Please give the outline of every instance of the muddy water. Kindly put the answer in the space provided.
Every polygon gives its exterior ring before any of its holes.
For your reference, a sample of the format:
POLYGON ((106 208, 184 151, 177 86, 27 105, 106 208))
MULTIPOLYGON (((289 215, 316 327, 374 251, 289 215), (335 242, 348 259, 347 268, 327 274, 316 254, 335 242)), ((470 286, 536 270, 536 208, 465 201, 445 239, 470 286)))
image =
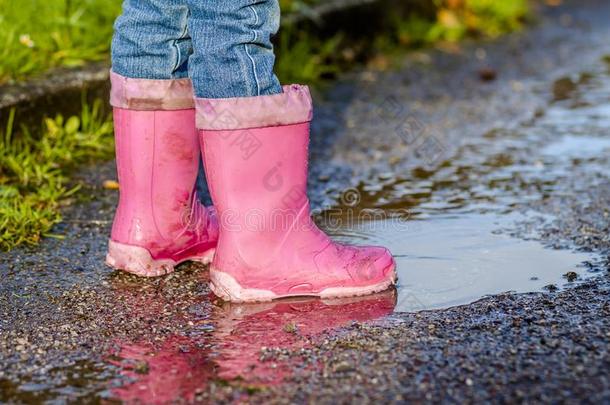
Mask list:
POLYGON ((415 169, 408 178, 397 178, 391 173, 361 183, 356 189, 346 191, 341 199, 343 215, 333 221, 322 215, 327 230, 341 240, 387 246, 395 254, 399 276, 397 312, 442 308, 470 303, 487 295, 509 292, 527 292, 556 289, 592 275, 585 264, 596 259, 593 255, 565 250, 546 249, 541 243, 511 236, 511 229, 518 223, 535 221, 549 222, 556 218, 550 213, 540 213, 528 209, 527 202, 543 201, 550 193, 560 192, 562 179, 576 168, 602 173, 606 172, 610 148, 610 78, 603 73, 605 67, 601 62, 597 72, 557 79, 552 88, 552 100, 547 109, 538 113, 538 117, 510 131, 499 129, 490 132, 483 138, 462 147, 454 159, 444 162, 435 170, 415 169))
POLYGON ((461 215, 433 215, 422 223, 411 224, 375 222, 363 223, 344 232, 340 237, 347 240, 359 239, 360 243, 384 244, 395 254, 399 275, 397 313, 442 308, 469 303, 487 295, 509 292, 528 292, 563 284, 567 281, 563 276, 571 272, 582 272, 581 263, 590 259, 590 255, 562 250, 545 249, 539 242, 520 240, 500 231, 521 217, 516 215, 471 214, 461 215))

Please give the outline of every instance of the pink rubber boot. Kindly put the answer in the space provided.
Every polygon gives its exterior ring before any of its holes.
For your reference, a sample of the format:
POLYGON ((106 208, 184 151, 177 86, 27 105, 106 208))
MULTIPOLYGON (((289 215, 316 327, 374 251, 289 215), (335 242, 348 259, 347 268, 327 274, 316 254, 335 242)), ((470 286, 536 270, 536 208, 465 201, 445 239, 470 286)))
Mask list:
POLYGON ((206 209, 199 201, 195 193, 195 185, 199 162, 199 144, 195 123, 195 114, 190 80, 154 80, 130 79, 111 73, 112 84, 111 101, 114 111, 117 168, 120 186, 120 198, 113 225, 106 262, 110 267, 127 271, 142 276, 158 276, 172 272, 177 264, 189 260, 209 263, 214 255, 218 233, 218 225, 212 208, 206 209))
POLYGON ((395 263, 390 253, 382 247, 355 247, 332 242, 312 221, 308 199, 306 195, 309 125, 312 115, 312 105, 308 87, 294 85, 285 87, 283 94, 269 96, 229 99, 196 99, 197 119, 208 182, 221 227, 217 251, 210 270, 211 288, 218 297, 235 302, 269 301, 278 298, 293 296, 344 297, 364 295, 385 290, 395 282, 395 263))

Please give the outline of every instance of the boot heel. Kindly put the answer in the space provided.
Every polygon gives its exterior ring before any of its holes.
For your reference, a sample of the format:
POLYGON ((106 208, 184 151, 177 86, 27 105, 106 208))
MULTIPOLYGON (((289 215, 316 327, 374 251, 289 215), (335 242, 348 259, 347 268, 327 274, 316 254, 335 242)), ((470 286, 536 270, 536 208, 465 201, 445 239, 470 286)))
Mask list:
POLYGON ((165 275, 173 272, 177 263, 170 259, 155 260, 147 249, 140 247, 123 244, 110 240, 109 243, 108 253, 106 257, 106 264, 110 267, 116 270, 123 270, 136 275, 144 277, 153 277, 165 275))

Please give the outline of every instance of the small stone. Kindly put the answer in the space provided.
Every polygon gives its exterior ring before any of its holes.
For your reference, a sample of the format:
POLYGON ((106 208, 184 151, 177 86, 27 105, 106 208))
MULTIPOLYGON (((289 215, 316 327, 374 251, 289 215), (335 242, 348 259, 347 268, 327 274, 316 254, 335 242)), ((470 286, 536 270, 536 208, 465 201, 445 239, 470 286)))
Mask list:
POLYGON ((142 362, 137 362, 134 366, 134 371, 139 374, 148 374, 149 370, 149 366, 147 362, 141 361, 142 362))
POLYGON ((481 68, 478 73, 479 77, 482 81, 492 81, 496 79, 497 77, 497 73, 494 69, 487 67, 483 68, 481 68))
POLYGON ((297 325, 294 323, 289 323, 283 326, 285 327, 283 328, 285 332, 293 334, 296 334, 298 330, 297 325))
POLYGON ((569 282, 572 282, 578 279, 578 274, 575 272, 571 271, 566 273, 562 276, 569 282))
POLYGON ((103 183, 103 188, 109 190, 118 190, 120 187, 118 182, 114 180, 105 180, 103 183))
POLYGON ((556 292, 558 289, 558 287, 553 284, 549 284, 542 288, 550 292, 556 292))
POLYGON ((351 365, 346 361, 343 361, 334 366, 333 371, 337 373, 345 372, 348 371, 353 370, 353 366, 351 365))

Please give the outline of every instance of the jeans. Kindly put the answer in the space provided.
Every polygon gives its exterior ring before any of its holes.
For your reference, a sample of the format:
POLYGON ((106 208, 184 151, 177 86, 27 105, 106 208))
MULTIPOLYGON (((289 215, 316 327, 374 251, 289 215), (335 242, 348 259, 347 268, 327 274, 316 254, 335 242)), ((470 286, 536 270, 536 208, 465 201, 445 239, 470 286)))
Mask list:
POLYGON ((112 68, 115 73, 129 78, 142 79, 179 79, 188 77, 192 80, 195 96, 201 98, 228 98, 267 95, 283 93, 279 81, 273 72, 275 59, 271 37, 279 30, 280 12, 278 0, 124 0, 122 14, 115 23, 115 32, 112 43, 112 68))

